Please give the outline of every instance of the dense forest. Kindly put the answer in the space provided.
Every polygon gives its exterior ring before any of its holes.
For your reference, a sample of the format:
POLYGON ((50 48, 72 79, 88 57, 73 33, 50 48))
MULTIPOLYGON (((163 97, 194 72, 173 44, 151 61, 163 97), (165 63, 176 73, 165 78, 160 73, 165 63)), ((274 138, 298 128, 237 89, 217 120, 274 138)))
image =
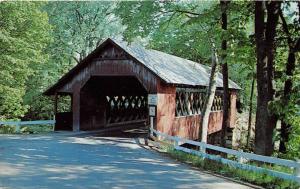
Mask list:
MULTIPOLYGON (((291 158, 300 157, 300 71, 299 67, 300 35, 300 2, 253 2, 185 1, 167 2, 155 1, 133 2, 0 2, 0 120, 30 120, 53 119, 53 100, 41 95, 44 91, 79 62, 105 39, 111 37, 142 45, 211 66, 212 58, 212 48, 219 59, 216 66, 223 75, 224 89, 224 98, 227 99, 226 86, 228 91, 228 77, 239 84, 242 89, 239 93, 240 110, 247 113, 251 119, 255 119, 255 139, 253 143, 254 151, 259 154, 270 155, 274 154, 282 157, 291 158), (276 140, 280 142, 279 148, 274 152, 274 144, 276 140)), ((228 112, 224 111, 223 123, 226 129, 228 112)), ((224 100, 224 109, 229 106, 228 101, 224 100)))

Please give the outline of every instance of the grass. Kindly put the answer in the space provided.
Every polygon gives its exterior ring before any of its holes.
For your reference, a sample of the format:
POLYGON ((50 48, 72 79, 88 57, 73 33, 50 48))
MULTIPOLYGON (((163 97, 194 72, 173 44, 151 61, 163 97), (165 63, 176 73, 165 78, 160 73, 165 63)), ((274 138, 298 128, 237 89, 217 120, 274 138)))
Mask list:
MULTIPOLYGON (((259 173, 235 168, 231 166, 222 164, 218 162, 207 159, 204 159, 198 156, 179 151, 176 150, 170 147, 166 147, 166 152, 173 158, 179 161, 187 163, 204 170, 208 170, 214 173, 219 174, 238 180, 243 181, 257 185, 270 189, 299 189, 300 187, 296 182, 289 181, 274 177, 264 173, 259 173)), ((275 170, 283 172, 290 172, 285 168, 277 166, 276 165, 275 170)), ((261 167, 270 168, 270 166, 265 165, 261 167)))
POLYGON ((53 131, 53 126, 49 125, 27 125, 29 126, 24 125, 20 127, 20 132, 18 133, 16 132, 16 128, 17 127, 13 126, 3 125, 5 126, 0 126, 0 134, 34 134, 47 133, 53 131))
POLYGON ((4 126, 0 126, 0 134, 12 134, 16 133, 15 127, 13 126, 12 126, 2 125, 4 126))

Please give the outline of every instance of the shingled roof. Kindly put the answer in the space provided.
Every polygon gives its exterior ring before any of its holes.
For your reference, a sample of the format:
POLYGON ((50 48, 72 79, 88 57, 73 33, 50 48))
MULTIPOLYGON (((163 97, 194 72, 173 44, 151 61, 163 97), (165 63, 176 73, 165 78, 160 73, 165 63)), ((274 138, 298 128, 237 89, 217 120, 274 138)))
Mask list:
MULTIPOLYGON (((79 69, 87 63, 91 63, 92 58, 96 57, 98 52, 99 52, 104 48, 107 43, 112 43, 122 49, 132 57, 142 64, 157 75, 160 78, 168 84, 194 86, 194 87, 203 86, 208 86, 211 67, 182 58, 159 51, 150 49, 145 49, 144 47, 136 45, 129 45, 125 42, 122 42, 114 39, 108 38, 97 48, 78 64, 69 72, 65 75, 54 85, 47 90, 44 94, 49 94, 57 87, 63 85, 66 81, 70 77, 79 69)), ((217 87, 223 87, 222 74, 218 73, 217 78, 217 87)), ((229 88, 232 89, 241 89, 237 84, 230 80, 229 81, 229 88)))
MULTIPOLYGON (((136 58, 139 62, 143 64, 148 68, 155 73, 162 79, 167 83, 172 84, 186 85, 195 86, 208 86, 211 67, 195 62, 179 57, 172 55, 159 51, 150 49, 146 49, 140 46, 134 45, 128 45, 123 42, 117 42, 115 39, 114 42, 132 56, 136 58)), ((219 73, 217 79, 217 87, 223 87, 222 74, 219 73)), ((229 88, 236 89, 241 89, 238 85, 232 81, 229 81, 229 88)))

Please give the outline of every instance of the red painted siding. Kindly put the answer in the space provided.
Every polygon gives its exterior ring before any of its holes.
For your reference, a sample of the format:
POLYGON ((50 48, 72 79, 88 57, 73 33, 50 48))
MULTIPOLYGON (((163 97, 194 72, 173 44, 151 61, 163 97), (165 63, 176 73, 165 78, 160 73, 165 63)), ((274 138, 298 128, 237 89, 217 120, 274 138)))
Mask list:
MULTIPOLYGON (((158 95, 157 117, 156 122, 156 127, 159 131, 175 136, 179 136, 190 139, 194 140, 198 139, 199 130, 200 122, 200 115, 183 116, 179 117, 175 117, 175 110, 176 104, 175 100, 176 96, 176 86, 165 86, 163 83, 159 82, 157 87, 158 95)), ((222 118, 223 114, 222 111, 218 111, 210 113, 209 123, 208 134, 211 134, 220 131, 222 127, 222 118)), ((236 94, 232 92, 231 97, 230 122, 232 128, 233 127, 236 119, 235 115, 236 111, 236 94)))

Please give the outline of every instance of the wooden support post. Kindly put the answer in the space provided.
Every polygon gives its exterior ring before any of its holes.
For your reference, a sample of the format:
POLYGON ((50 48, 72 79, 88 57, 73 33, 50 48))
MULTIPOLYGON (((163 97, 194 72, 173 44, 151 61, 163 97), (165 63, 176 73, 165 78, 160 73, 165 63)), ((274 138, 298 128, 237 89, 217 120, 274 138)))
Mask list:
MULTIPOLYGON (((57 93, 55 93, 54 100, 54 109, 53 114, 54 112, 53 120, 56 120, 57 108, 58 97, 57 93)), ((53 129, 55 132, 55 127, 56 123, 55 122, 53 129)))
POLYGON ((72 95, 73 94, 69 95, 71 100, 70 105, 70 112, 74 111, 73 110, 73 99, 72 95))
POLYGON ((58 101, 58 97, 57 93, 55 93, 54 106, 54 120, 57 113, 58 107, 57 105, 58 101))
POLYGON ((79 131, 80 129, 80 88, 79 88, 73 92, 72 99, 72 105, 73 121, 73 131, 79 131))
POLYGON ((153 127, 154 121, 154 117, 150 117, 150 129, 151 127, 150 132, 150 136, 153 137, 153 136, 154 132, 153 134, 154 125, 153 127))
POLYGON ((56 115, 58 111, 58 95, 59 94, 55 93, 54 102, 54 113, 53 120, 55 120, 54 126, 53 127, 53 131, 57 130, 56 129, 55 126, 56 128, 56 115))

